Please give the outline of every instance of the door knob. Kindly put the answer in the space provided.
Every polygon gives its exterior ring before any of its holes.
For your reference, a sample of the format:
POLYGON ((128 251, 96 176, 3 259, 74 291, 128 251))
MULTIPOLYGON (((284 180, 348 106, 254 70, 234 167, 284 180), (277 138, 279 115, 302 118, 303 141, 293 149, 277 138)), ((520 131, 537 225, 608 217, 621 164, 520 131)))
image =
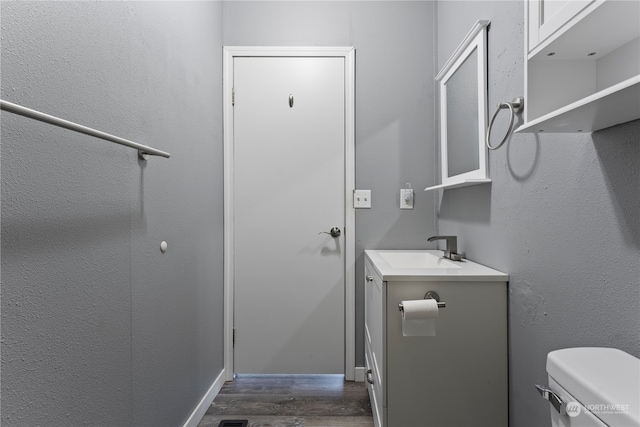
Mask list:
POLYGON ((339 237, 341 235, 341 231, 339 227, 334 227, 328 232, 321 232, 317 234, 328 234, 335 238, 339 237))

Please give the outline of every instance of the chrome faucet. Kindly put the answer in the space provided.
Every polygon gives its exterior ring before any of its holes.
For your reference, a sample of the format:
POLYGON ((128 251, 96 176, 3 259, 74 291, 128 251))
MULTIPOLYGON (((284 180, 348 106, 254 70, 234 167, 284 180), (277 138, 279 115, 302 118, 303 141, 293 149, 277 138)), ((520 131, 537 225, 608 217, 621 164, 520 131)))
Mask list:
POLYGON ((438 240, 446 240, 446 247, 444 251, 444 257, 456 261, 460 261, 463 257, 457 253, 457 236, 433 236, 428 238, 428 241, 431 242, 438 240))

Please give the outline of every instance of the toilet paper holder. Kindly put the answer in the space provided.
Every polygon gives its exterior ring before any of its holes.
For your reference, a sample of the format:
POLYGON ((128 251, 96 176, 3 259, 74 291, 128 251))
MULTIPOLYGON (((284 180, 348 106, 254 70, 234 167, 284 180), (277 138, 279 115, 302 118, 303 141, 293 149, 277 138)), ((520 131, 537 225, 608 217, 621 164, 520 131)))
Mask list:
MULTIPOLYGON (((437 307, 440 308, 445 308, 446 306, 446 302, 442 301, 440 301, 440 298, 438 294, 434 291, 429 291, 425 294, 424 299, 435 299, 437 303, 437 307)), ((399 303, 398 307, 400 311, 404 311, 403 303, 399 303)))

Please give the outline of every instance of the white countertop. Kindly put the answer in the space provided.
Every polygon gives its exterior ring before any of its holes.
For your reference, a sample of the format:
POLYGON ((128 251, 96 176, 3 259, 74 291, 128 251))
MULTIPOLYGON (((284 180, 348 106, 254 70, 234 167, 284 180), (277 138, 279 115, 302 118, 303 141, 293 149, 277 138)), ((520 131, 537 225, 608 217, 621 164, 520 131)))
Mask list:
POLYGON ((443 251, 439 250, 365 250, 365 255, 384 281, 508 281, 509 275, 499 271, 465 259, 461 261, 453 261, 443 258, 443 251), (389 258, 389 253, 395 258, 401 258, 403 253, 409 257, 414 257, 419 254, 429 254, 439 258, 440 265, 436 268, 401 266, 394 266, 384 258, 389 258))

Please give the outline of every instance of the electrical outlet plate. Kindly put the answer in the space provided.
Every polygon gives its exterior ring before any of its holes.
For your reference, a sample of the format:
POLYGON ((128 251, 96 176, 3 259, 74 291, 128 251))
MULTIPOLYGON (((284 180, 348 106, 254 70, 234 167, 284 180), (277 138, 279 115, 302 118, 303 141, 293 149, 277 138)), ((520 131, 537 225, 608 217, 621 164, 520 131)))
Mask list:
POLYGON ((414 201, 414 196, 413 189, 401 189, 400 192, 400 209, 413 209, 414 201))
POLYGON ((353 200, 354 208, 358 209, 361 208, 371 208, 371 190, 354 190, 353 200))

